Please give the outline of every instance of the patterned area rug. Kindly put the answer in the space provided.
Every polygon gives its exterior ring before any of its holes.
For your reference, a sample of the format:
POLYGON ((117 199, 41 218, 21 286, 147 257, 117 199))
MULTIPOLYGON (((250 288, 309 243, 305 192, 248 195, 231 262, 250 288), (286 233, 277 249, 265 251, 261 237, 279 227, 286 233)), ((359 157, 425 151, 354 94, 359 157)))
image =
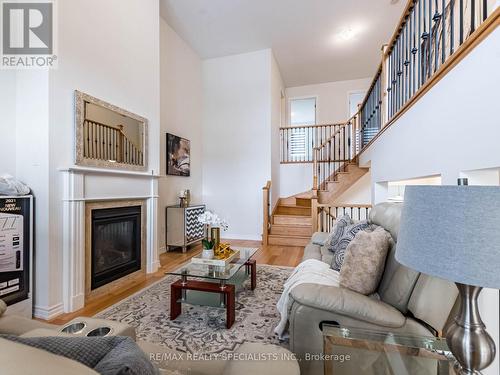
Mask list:
POLYGON ((262 342, 278 344, 286 347, 288 343, 279 341, 273 330, 279 321, 279 315, 275 306, 281 294, 283 286, 293 268, 257 265, 257 287, 254 291, 250 290, 249 279, 245 281, 244 287, 236 295, 236 319, 234 325, 229 330, 225 328, 226 310, 221 308, 183 304, 182 314, 173 321, 169 320, 170 300, 170 284, 179 278, 175 276, 168 276, 157 283, 100 313, 96 317, 109 319, 126 323, 136 327, 138 340, 142 340, 185 352, 210 354, 231 352, 244 342, 262 342))

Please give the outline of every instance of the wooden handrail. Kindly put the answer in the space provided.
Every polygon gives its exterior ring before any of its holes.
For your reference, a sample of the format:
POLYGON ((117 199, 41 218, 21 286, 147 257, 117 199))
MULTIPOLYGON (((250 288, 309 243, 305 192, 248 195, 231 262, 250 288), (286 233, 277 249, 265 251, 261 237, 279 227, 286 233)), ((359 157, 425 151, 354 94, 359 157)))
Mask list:
POLYGON ((320 149, 326 146, 336 135, 340 133, 340 131, 351 123, 357 117, 360 112, 358 111, 344 123, 340 124, 340 128, 326 140, 320 145, 317 147, 315 148, 320 149))
POLYGON ((369 96, 379 77, 380 72, 381 74, 383 64, 380 62, 373 79, 372 80, 370 84, 366 94, 363 100, 359 106, 359 108, 363 108, 368 100, 369 96))
POLYGON ((318 128, 325 127, 340 126, 344 124, 342 123, 326 123, 328 124, 324 124, 304 125, 298 125, 296 124, 288 126, 283 126, 278 129, 280 130, 284 130, 298 128, 318 128))
MULTIPOLYGON (((420 30, 420 11, 418 19, 415 12, 419 11, 421 4, 427 4, 422 0, 408 0, 397 25, 388 43, 382 47, 382 59, 365 97, 362 102, 361 109, 365 107, 379 78, 381 79, 380 96, 382 103, 380 110, 380 130, 385 130, 390 125, 398 118, 452 68, 481 40, 499 25, 498 19, 500 11, 498 6, 488 17, 483 8, 484 16, 476 23, 476 27, 471 29, 469 35, 464 35, 462 40, 453 42, 451 52, 448 44, 444 47, 446 39, 443 35, 450 36, 444 31, 449 31, 446 23, 442 25, 432 17, 432 24, 427 24, 427 29, 420 30), (425 69, 434 69, 418 83, 412 82, 412 92, 402 99, 403 104, 391 109, 392 113, 388 111, 389 104, 386 99, 389 94, 386 85, 391 85, 390 78, 392 73, 385 66, 385 62, 390 59, 398 43, 401 50, 400 38, 403 34, 407 35, 404 40, 409 46, 405 51, 407 59, 411 60, 412 53, 411 48, 418 48, 419 54, 423 47, 425 52, 424 42, 421 41, 421 35, 416 34, 418 25, 418 31, 441 34, 439 43, 434 42, 434 49, 427 53, 436 55, 438 52, 443 55, 435 58, 434 64, 430 59, 428 66, 424 65, 425 69), (415 36, 409 37, 408 26, 411 22, 415 36), (417 20, 417 25, 412 21, 417 20), (435 64, 439 64, 436 70, 435 64)), ((459 5, 458 1, 452 3, 448 0, 445 4, 445 9, 439 9, 440 15, 434 6, 433 12, 440 17, 445 14, 447 22, 454 22, 446 10, 452 5, 454 10, 459 5)), ((359 154, 380 135, 380 131, 367 144, 363 144, 359 154)), ((476 7, 481 6, 479 0, 472 0, 468 3, 476 7)), ((402 64, 403 55, 400 50, 398 64, 402 64)), ((428 7, 434 5, 427 2, 428 7)), ((419 70, 421 61, 417 59, 419 64, 419 70)), ((430 43, 429 49, 433 47, 430 43)), ((458 23, 455 28, 459 27, 458 23)))
POLYGON ((114 126, 102 123, 92 120, 85 119, 86 122, 90 122, 101 126, 104 127, 118 131, 122 132, 123 134, 123 125, 114 126))
POLYGON ((359 220, 368 219, 372 205, 368 204, 343 204, 334 203, 330 204, 316 204, 312 213, 313 215, 312 221, 316 224, 315 231, 325 231, 329 232, 333 226, 335 221, 340 215, 349 214, 353 220, 359 220))
POLYGON ((360 155, 364 152, 387 130, 423 96, 434 86, 450 71, 471 52, 474 48, 500 25, 500 6, 466 39, 455 51, 438 69, 414 94, 409 101, 406 102, 391 118, 387 118, 381 129, 367 144, 363 146, 358 155, 360 155))
POLYGON ((370 204, 361 204, 341 203, 328 203, 326 204, 318 204, 318 208, 336 208, 334 207, 341 208, 345 207, 362 208, 372 208, 372 205, 370 204))
MULTIPOLYGON (((358 160, 360 154, 419 99, 440 79, 450 70, 476 45, 500 24, 500 8, 496 8, 489 17, 483 8, 481 20, 477 20, 478 27, 471 26, 471 30, 458 42, 453 40, 454 34, 448 32, 448 26, 456 19, 450 15, 457 3, 437 3, 431 13, 431 7, 435 4, 428 0, 409 0, 393 35, 387 45, 382 46, 382 57, 375 75, 357 112, 313 150, 313 190, 317 191, 336 176, 337 171, 345 170, 345 151, 348 151, 349 161, 358 160), (350 124, 349 131, 341 132, 350 124), (425 4, 429 5, 425 11, 425 4), (425 20, 429 21, 425 27, 425 20), (343 159, 340 152, 344 153, 343 159)), ((478 0, 472 0, 471 6, 482 7, 478 0)))
POLYGON ((143 152, 131 141, 127 137, 123 131, 123 125, 113 126, 107 125, 96 121, 88 120, 84 120, 83 126, 84 140, 84 148, 83 152, 85 158, 101 160, 114 160, 115 162, 133 165, 142 165, 144 159, 143 152))

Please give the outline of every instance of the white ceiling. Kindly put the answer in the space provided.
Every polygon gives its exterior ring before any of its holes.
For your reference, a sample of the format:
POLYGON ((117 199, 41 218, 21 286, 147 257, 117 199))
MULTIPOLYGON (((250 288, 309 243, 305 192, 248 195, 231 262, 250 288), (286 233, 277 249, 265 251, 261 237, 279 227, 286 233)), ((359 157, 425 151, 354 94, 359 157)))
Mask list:
POLYGON ((380 46, 388 42, 403 11, 406 0, 385 0, 160 0, 162 16, 177 33, 192 46, 202 59, 225 56, 254 51, 267 48, 272 48, 287 87, 326 82, 371 77, 375 72, 381 57, 380 46), (351 30, 357 35, 347 41, 340 36, 346 36, 346 30, 351 30))

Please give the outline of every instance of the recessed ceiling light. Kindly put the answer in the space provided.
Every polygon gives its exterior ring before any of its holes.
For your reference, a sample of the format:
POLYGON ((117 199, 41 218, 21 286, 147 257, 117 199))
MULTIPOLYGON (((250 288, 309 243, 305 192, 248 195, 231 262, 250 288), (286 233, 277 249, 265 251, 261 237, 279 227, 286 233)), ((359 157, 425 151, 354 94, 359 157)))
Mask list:
POLYGON ((349 27, 342 30, 339 34, 339 36, 342 40, 347 41, 348 41, 354 38, 356 34, 354 30, 353 29, 349 27))
POLYGON ((366 27, 363 22, 357 22, 338 29, 333 38, 334 43, 339 44, 346 44, 346 42, 354 41, 361 34, 365 31, 366 27))
POLYGON ((390 3, 390 4, 394 5, 398 3, 399 3, 400 0, 391 0, 390 3))

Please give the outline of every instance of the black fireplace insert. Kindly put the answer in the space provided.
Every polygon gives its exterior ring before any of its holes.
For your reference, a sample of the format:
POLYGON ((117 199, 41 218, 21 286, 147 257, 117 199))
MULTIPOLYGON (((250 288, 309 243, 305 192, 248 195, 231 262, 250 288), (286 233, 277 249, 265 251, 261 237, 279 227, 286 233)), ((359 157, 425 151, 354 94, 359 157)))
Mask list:
POLYGON ((105 209, 97 209, 92 211, 91 257, 91 289, 93 290, 141 269, 141 210, 142 206, 131 206, 129 207, 124 207, 105 209))

